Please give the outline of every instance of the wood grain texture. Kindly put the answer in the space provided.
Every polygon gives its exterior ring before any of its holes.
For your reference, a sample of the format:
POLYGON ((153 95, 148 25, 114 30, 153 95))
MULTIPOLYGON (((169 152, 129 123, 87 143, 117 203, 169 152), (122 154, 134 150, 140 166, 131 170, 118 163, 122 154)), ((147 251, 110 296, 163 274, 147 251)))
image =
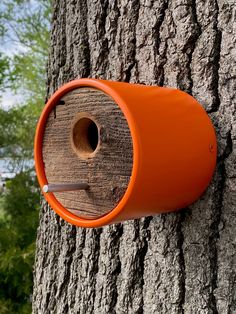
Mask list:
POLYGON ((121 110, 115 102, 106 94, 98 90, 90 88, 78 88, 65 95, 49 116, 45 129, 43 145, 43 158, 45 166, 45 172, 49 183, 71 183, 84 182, 89 184, 89 189, 81 191, 70 191, 54 193, 56 197, 62 205, 70 211, 77 215, 92 218, 98 217, 112 210, 117 204, 122 197, 127 188, 131 175, 133 163, 133 157, 132 140, 129 128, 126 120, 121 110), (98 142, 96 150, 84 158, 77 154, 72 145, 72 137, 73 127, 78 118, 84 116, 91 118, 96 123, 98 130, 98 142))
POLYGON ((178 213, 166 214, 123 223, 93 230, 87 230, 73 227, 59 219, 47 205, 43 202, 37 245, 37 252, 35 268, 33 313, 99 313, 192 314, 236 314, 236 231, 236 93, 236 56, 235 52, 236 40, 236 5, 234 0, 145 0, 99 1, 55 0, 50 59, 48 69, 48 96, 64 83, 71 79, 86 76, 130 82, 181 88, 194 96, 208 112, 215 126, 218 140, 218 161, 214 179, 206 192, 196 203, 178 213))

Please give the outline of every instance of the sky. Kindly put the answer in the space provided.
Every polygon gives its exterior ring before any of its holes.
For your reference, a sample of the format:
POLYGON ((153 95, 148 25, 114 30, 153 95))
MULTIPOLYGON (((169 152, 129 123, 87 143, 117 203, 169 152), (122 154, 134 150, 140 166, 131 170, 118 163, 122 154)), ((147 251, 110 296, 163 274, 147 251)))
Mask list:
MULTIPOLYGON (((10 90, 4 91, 6 92, 1 93, 1 97, 0 106, 5 109, 7 109, 13 106, 16 102, 18 96, 14 95, 10 90)), ((17 43, 9 42, 10 41, 6 42, 4 40, 1 44, 0 51, 9 56, 9 57, 14 55, 14 54, 18 48, 16 44, 17 43)))
POLYGON ((2 98, 0 103, 0 107, 5 109, 9 109, 19 103, 23 97, 23 95, 15 95, 9 90, 8 90, 3 93, 2 92, 1 98, 2 98))

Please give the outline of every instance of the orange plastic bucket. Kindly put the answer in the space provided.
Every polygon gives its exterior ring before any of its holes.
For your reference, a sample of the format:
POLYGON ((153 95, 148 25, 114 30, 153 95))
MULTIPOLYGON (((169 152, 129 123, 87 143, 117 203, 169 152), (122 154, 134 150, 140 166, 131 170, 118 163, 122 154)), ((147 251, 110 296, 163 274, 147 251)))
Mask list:
POLYGON ((96 219, 88 219, 76 216, 63 207, 53 193, 43 194, 50 205, 62 218, 75 225, 83 227, 98 227, 130 219, 172 211, 186 207, 199 198, 210 182, 215 168, 217 145, 214 129, 208 116, 202 107, 194 98, 182 91, 175 89, 92 79, 81 79, 69 82, 55 92, 44 108, 37 126, 35 138, 35 166, 38 179, 41 188, 48 183, 44 168, 42 152, 42 146, 45 126, 49 114, 62 96, 74 89, 81 87, 92 87, 102 91, 112 97, 126 117, 133 141, 133 166, 131 178, 125 193, 116 207, 108 213, 96 219))

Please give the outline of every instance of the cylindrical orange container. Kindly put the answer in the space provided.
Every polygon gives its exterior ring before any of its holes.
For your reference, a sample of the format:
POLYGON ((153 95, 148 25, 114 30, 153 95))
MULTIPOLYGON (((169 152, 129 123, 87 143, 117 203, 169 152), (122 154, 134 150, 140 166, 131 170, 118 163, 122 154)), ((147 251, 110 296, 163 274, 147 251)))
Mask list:
POLYGON ((97 227, 130 219, 172 211, 185 207, 197 200, 207 187, 212 177, 216 162, 216 154, 217 146, 215 132, 209 117, 201 106, 194 98, 182 91, 175 89, 92 79, 73 80, 62 87, 50 98, 43 111, 38 123, 35 139, 35 166, 40 186, 43 187, 47 182, 42 155, 42 147, 45 124, 50 112, 63 95, 74 89, 82 87, 92 87, 102 91, 111 97, 121 109, 128 123, 133 143, 133 166, 131 178, 126 191, 116 207, 108 213, 96 219, 88 219, 74 215, 60 204, 53 193, 44 194, 46 199, 54 210, 63 218, 74 225, 85 227, 97 227))

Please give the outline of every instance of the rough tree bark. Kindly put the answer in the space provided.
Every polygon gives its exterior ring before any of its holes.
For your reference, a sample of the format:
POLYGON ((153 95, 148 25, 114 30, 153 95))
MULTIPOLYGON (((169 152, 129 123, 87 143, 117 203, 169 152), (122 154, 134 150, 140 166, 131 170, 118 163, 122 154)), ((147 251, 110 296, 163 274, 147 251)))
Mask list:
POLYGON ((48 97, 63 83, 83 76, 176 87, 188 92, 198 99, 208 112, 216 128, 218 139, 218 163, 214 178, 209 188, 199 201, 178 213, 161 215, 109 226, 101 229, 88 230, 74 227, 63 221, 44 203, 42 208, 38 233, 34 280, 33 313, 195 313, 236 313, 236 146, 236 5, 234 0, 109 0, 55 0, 52 25, 51 48, 48 70, 48 97))

